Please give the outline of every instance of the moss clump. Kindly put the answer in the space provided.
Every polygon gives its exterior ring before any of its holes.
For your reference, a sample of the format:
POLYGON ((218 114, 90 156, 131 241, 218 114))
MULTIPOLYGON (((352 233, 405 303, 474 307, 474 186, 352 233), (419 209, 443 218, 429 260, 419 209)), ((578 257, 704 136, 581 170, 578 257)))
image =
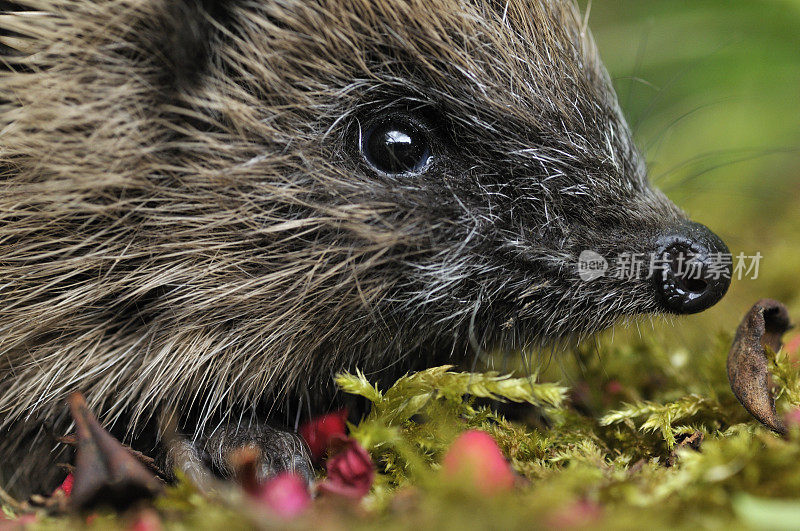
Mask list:
MULTIPOLYGON (((239 497, 206 498, 185 481, 172 488, 152 506, 165 528, 318 527, 321 520, 333 528, 493 528, 570 527, 635 528, 645 523, 652 528, 745 527, 792 528, 800 517, 800 429, 794 428, 782 439, 751 420, 730 393, 723 366, 730 337, 721 334, 706 353, 670 351, 654 340, 642 340, 619 348, 601 344, 570 359, 584 376, 568 386, 488 373, 461 373, 444 366, 401 377, 390 389, 379 390, 361 374, 341 374, 336 381, 344 391, 364 397, 373 403, 371 413, 349 431, 371 454, 380 472, 371 493, 358 504, 322 497, 307 513, 290 522, 278 520, 239 497), (479 429, 491 433, 521 479, 514 491, 488 495, 468 484, 454 484, 438 472, 439 462, 454 438, 466 429, 479 429), (531 404, 531 422, 511 422, 486 403, 483 398, 531 404)), ((781 351, 771 357, 779 411, 787 412, 798 405, 800 381, 793 353, 781 351)), ((65 517, 39 517, 35 526, 43 529, 69 527, 127 528, 139 515, 138 508, 127 515, 101 514, 86 522, 86 515, 65 517)))

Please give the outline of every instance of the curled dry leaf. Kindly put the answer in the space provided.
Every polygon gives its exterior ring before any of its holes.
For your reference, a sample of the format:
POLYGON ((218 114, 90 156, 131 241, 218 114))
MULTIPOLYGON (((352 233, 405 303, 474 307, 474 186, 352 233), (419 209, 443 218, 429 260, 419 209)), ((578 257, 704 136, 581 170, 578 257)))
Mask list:
MULTIPOLYGON (((127 449, 129 453, 161 480, 165 480, 168 476, 156 463, 155 459, 140 452, 127 445, 123 444, 122 446, 127 449)), ((77 446, 77 437, 74 433, 63 436, 57 437, 57 441, 70 446, 75 447, 77 446)), ((67 470, 71 475, 74 470, 74 466, 69 464, 62 464, 64 463, 58 465, 67 470)))
POLYGON ((74 508, 83 509, 104 504, 120 507, 126 507, 141 499, 155 496, 162 489, 163 484, 117 440, 103 428, 89 410, 84 398, 80 393, 73 393, 69 399, 70 410, 76 426, 77 446, 75 464, 74 479, 69 500, 74 508))
POLYGON ((745 408, 749 412, 760 422, 777 433, 786 434, 786 427, 776 413, 774 399, 771 392, 771 381, 766 352, 767 346, 776 353, 781 347, 781 337, 791 327, 787 309, 782 303, 771 299, 761 299, 753 306, 738 327, 733 344, 728 354, 727 367, 730 385, 735 395, 745 408))

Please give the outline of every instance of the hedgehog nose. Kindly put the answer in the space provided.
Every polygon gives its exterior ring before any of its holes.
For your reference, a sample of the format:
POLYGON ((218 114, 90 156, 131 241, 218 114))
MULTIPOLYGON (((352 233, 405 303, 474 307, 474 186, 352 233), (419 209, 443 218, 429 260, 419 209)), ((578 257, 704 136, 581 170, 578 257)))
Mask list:
POLYGON ((731 258, 728 248, 719 237, 702 224, 691 222, 686 222, 659 238, 656 247, 661 268, 654 275, 657 291, 663 306, 667 311, 678 314, 690 314, 702 311, 714 305, 724 296, 729 287, 731 275, 731 258))

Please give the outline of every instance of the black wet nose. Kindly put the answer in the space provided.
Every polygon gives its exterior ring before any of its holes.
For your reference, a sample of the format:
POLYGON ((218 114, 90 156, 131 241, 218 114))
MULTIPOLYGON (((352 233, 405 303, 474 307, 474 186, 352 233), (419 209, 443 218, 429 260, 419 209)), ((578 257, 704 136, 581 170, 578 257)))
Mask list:
POLYGON ((728 248, 719 237, 702 224, 687 222, 657 239, 657 250, 661 270, 655 272, 656 289, 666 310, 678 314, 689 314, 702 311, 712 306, 720 300, 728 290, 731 274, 731 259, 728 248))

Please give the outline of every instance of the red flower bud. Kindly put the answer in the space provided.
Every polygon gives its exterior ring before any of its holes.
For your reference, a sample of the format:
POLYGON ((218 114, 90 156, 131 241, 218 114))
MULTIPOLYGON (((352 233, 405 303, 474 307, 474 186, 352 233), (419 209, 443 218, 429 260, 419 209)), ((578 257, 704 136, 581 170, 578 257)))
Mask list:
POLYGON ((800 426, 800 408, 795 408, 788 412, 784 416, 784 421, 786 426, 790 428, 793 427, 800 426))
POLYGON ((510 490, 513 486, 515 481, 515 476, 508 463, 493 438, 485 432, 476 430, 471 430, 461 434, 453 443, 442 461, 442 469, 445 476, 454 479, 469 481, 472 486, 484 494, 492 494, 497 492, 510 490))
POLYGON ((319 491, 336 494, 353 499, 359 499, 368 493, 374 480, 375 472, 373 463, 368 453, 352 438, 339 437, 331 440, 331 453, 326 462, 328 477, 319 487, 319 491))
POLYGON ((74 478, 73 473, 70 472, 66 477, 61 484, 55 491, 62 490, 66 496, 70 496, 73 485, 74 478))
POLYGON ((791 360, 796 360, 796 356, 800 350, 800 333, 788 339, 785 344, 784 349, 789 355, 791 360))
POLYGON ((319 463, 323 461, 330 445, 332 439, 336 437, 345 437, 346 433, 346 429, 347 409, 342 410, 317 417, 308 422, 301 425, 299 432, 307 444, 311 453, 315 463, 319 463))
POLYGON ((9 517, 0 508, 0 531, 20 531, 26 528, 30 524, 36 524, 38 520, 37 514, 24 514, 14 517, 9 517))
POLYGON ((546 521, 548 527, 556 529, 563 529, 581 527, 585 527, 597 522, 602 518, 603 512, 602 507, 596 503, 589 500, 575 500, 550 515, 546 521))
POLYGON ((299 476, 290 472, 282 472, 262 485, 255 497, 258 501, 266 506, 274 513, 284 518, 292 518, 300 514, 307 509, 311 502, 311 498, 304 480, 299 476))
POLYGON ((132 523, 128 526, 126 531, 161 531, 162 527, 159 515, 151 509, 145 509, 140 512, 132 523))
POLYGON ((623 385, 617 380, 611 380, 606 383, 605 388, 606 393, 610 395, 618 395, 622 394, 625 390, 623 385))

